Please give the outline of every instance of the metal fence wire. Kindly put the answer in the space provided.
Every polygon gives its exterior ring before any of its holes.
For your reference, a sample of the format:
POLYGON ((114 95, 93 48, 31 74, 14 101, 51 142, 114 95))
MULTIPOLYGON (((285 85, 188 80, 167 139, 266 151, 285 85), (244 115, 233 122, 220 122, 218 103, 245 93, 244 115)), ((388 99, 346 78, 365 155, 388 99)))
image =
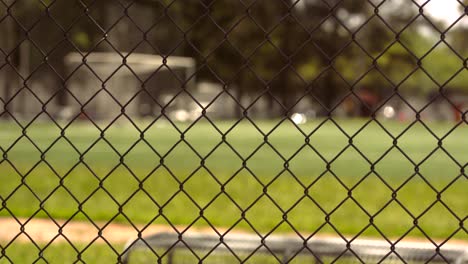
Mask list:
POLYGON ((87 0, 0 0, 0 263, 412 263, 468 263, 468 125, 468 1, 462 0, 87 0))

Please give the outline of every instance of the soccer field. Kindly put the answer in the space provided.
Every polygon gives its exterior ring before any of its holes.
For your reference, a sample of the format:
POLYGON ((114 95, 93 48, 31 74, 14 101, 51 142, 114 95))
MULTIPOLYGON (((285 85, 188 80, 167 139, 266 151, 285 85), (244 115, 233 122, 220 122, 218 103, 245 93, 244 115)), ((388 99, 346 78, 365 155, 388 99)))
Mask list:
POLYGON ((314 121, 300 126, 301 132, 289 121, 256 121, 256 127, 246 120, 234 125, 233 121, 216 122, 216 128, 207 121, 199 122, 190 127, 186 124, 177 124, 178 130, 168 122, 162 120, 148 127, 149 123, 138 123, 143 134, 129 123, 120 122, 111 126, 103 132, 85 122, 69 125, 62 138, 60 129, 51 123, 35 123, 28 127, 24 136, 21 128, 13 122, 0 123, 0 154, 4 155, 0 163, 0 196, 6 207, 0 206, 0 216, 28 217, 49 215, 55 218, 146 224, 150 223, 207 226, 208 222, 216 226, 238 230, 280 233, 294 232, 292 226, 300 232, 356 235, 400 237, 404 235, 422 237, 424 232, 434 238, 444 239, 453 235, 460 239, 468 239, 467 231, 459 226, 467 225, 468 205, 468 179, 466 173, 468 158, 468 126, 464 123, 457 126, 453 123, 429 123, 430 132, 421 124, 383 122, 386 132, 375 121, 368 124, 366 120, 314 121), (436 136, 442 139, 440 147, 436 136))

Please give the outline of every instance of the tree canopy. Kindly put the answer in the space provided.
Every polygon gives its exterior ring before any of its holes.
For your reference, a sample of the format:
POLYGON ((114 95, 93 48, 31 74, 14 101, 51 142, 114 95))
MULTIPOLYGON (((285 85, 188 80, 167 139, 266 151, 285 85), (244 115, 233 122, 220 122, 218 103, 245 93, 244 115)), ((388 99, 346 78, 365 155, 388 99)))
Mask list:
MULTIPOLYGON (((12 65, 20 66, 21 56, 28 56, 30 71, 35 72, 40 67, 43 73, 54 77, 59 84, 68 78, 63 65, 63 58, 69 52, 78 50, 84 53, 92 51, 109 51, 142 52, 195 57, 198 66, 197 79, 219 82, 240 100, 247 95, 265 96, 271 105, 280 104, 283 114, 301 98, 312 98, 326 109, 332 108, 342 96, 363 87, 383 96, 397 89, 401 92, 425 94, 440 88, 468 92, 468 77, 466 65, 467 47, 466 42, 467 26, 436 26, 442 24, 431 17, 419 15, 418 6, 414 2, 390 0, 385 1, 291 0, 278 1, 273 4, 268 0, 233 1, 229 0, 148 0, 118 1, 104 0, 98 1, 38 0, 5 0, 0 7, 0 34, 10 36, 9 40, 3 39, 0 47, 3 58, 9 57, 12 65), (21 45, 28 45, 28 54, 22 54, 21 45)), ((9 65, 2 63, 4 78, 11 78, 5 72, 9 65)), ((462 11, 467 8, 460 5, 462 11)))

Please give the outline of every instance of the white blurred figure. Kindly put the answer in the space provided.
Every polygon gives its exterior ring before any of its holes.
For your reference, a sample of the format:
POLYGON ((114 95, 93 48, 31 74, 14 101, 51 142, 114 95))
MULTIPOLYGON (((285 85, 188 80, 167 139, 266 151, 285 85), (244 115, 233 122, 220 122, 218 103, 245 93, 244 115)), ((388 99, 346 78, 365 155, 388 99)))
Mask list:
POLYGON ((385 106, 383 110, 383 116, 388 119, 393 119, 395 116, 396 112, 394 108, 395 107, 389 106, 385 106))
POLYGON ((187 122, 191 117, 190 113, 185 110, 178 110, 174 112, 174 118, 179 122, 187 122))
POLYGON ((301 113, 295 113, 291 115, 291 120, 297 125, 301 125, 306 123, 307 122, 307 118, 305 114, 301 113))

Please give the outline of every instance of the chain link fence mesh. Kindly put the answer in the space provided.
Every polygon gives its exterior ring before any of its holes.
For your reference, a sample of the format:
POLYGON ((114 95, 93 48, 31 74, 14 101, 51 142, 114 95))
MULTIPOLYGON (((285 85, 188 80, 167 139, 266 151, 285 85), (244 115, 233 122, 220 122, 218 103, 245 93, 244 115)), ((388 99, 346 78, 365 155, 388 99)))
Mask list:
POLYGON ((0 263, 80 263, 115 262, 156 263, 383 263, 463 263, 468 241, 468 177, 466 171, 468 163, 468 44, 467 1, 413 0, 409 1, 385 0, 130 0, 0 0, 0 263), (409 251, 404 244, 416 242, 409 251), (155 230, 164 232, 153 237, 155 230))

